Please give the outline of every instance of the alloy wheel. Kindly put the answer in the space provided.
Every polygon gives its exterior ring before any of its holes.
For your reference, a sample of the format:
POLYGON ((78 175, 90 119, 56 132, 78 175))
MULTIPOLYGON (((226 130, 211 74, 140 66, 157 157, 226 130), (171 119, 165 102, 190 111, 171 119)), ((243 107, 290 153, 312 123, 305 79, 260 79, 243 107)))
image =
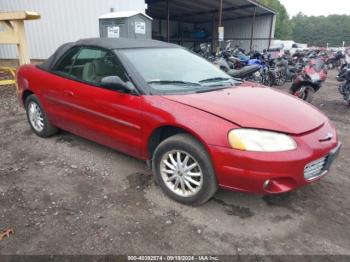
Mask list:
POLYGON ((201 189, 203 185, 203 174, 200 166, 197 160, 192 156, 188 153, 183 151, 177 150, 173 150, 164 154, 161 160, 160 165, 160 171, 162 179, 167 188, 174 193, 182 197, 191 197, 197 194, 201 189))
POLYGON ((28 106, 28 114, 30 122, 33 128, 38 132, 42 132, 44 128, 44 120, 42 112, 40 106, 36 103, 32 101, 31 101, 28 106))

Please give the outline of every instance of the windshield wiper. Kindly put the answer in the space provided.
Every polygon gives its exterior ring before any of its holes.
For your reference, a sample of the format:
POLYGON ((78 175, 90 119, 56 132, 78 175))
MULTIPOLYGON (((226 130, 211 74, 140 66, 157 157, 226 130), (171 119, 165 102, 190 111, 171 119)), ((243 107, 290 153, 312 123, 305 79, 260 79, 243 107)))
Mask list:
POLYGON ((231 87, 224 87, 220 86, 222 87, 211 88, 196 90, 195 93, 202 93, 216 91, 226 89, 231 87))
POLYGON ((210 78, 199 81, 199 83, 212 82, 218 82, 230 80, 230 78, 216 77, 212 78, 210 78))
POLYGON ((149 84, 158 84, 162 85, 162 84, 166 85, 168 84, 179 85, 183 85, 198 86, 202 86, 198 83, 190 82, 183 81, 171 80, 155 80, 147 82, 149 84))

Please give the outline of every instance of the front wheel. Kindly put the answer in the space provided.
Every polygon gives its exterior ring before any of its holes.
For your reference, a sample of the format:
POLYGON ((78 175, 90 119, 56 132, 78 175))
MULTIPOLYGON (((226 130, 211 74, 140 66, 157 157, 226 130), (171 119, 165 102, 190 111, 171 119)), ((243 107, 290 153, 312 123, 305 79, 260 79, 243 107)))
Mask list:
POLYGON ((313 98, 315 91, 312 87, 308 86, 301 86, 296 90, 295 91, 291 89, 290 92, 291 93, 301 99, 310 103, 313 99, 313 98))
POLYGON ((186 134, 178 134, 163 141, 157 148, 153 156, 153 171, 157 183, 162 189, 165 194, 176 201, 188 205, 199 205, 205 203, 214 195, 218 188, 215 173, 211 163, 211 160, 203 145, 190 135, 186 134))

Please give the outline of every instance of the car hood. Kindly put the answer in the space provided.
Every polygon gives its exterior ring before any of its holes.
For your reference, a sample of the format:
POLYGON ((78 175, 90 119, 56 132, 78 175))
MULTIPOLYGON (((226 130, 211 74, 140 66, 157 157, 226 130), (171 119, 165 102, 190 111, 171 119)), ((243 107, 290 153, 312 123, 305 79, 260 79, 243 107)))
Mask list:
POLYGON ((297 135, 316 129, 323 125, 328 120, 321 112, 309 104, 299 99, 287 94, 269 88, 253 86, 246 86, 242 85, 240 86, 211 92, 181 95, 167 95, 163 97, 207 112, 227 120, 242 127, 270 130, 297 135))

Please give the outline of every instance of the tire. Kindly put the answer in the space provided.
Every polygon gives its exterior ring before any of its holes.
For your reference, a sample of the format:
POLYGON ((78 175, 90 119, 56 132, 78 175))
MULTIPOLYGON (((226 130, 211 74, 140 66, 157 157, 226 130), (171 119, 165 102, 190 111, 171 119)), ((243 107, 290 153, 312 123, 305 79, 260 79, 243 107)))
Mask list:
POLYGON ((268 72, 265 76, 263 82, 264 85, 271 87, 273 86, 275 82, 274 75, 272 72, 268 72))
POLYGON ((310 103, 312 102, 314 94, 315 94, 315 90, 311 87, 308 87, 306 90, 307 94, 306 92, 306 96, 304 100, 310 103))
POLYGON ((340 60, 337 60, 335 63, 334 68, 335 66, 338 70, 341 65, 340 60))
POLYGON ((284 72, 280 72, 278 77, 275 81, 278 86, 282 86, 286 83, 287 79, 286 73, 284 72))
POLYGON ((293 85, 291 89, 290 88, 290 93, 300 98, 301 99, 310 103, 312 102, 315 91, 312 87, 309 86, 305 87, 305 88, 304 92, 301 93, 301 91, 304 87, 305 86, 300 86, 295 92, 293 89, 293 85))
POLYGON ((261 73, 260 74, 258 77, 255 73, 249 77, 251 81, 256 83, 263 84, 264 79, 261 73))
POLYGON ((216 193, 218 186, 214 170, 209 156, 203 145, 193 137, 187 134, 177 134, 163 141, 156 149, 153 155, 152 166, 156 182, 162 189, 164 193, 172 199, 180 203, 193 206, 200 205, 206 202, 216 193), (178 167, 185 166, 190 167, 196 165, 195 167, 186 171, 186 168, 179 172, 173 171, 178 167), (175 165, 170 159, 170 155, 173 155, 173 160, 177 163, 181 162, 181 165, 175 165), (180 153, 180 161, 177 160, 178 153, 180 153), (170 163, 173 168, 169 167, 165 162, 170 163), (173 180, 169 181, 172 177, 177 177, 173 180))
POLYGON ((56 134, 59 130, 49 122, 46 112, 45 112, 41 103, 37 96, 33 94, 33 95, 28 96, 26 100, 25 101, 25 106, 27 118, 29 124, 34 133, 40 137, 45 138, 50 137, 56 134), (32 112, 36 112, 36 118, 34 117, 33 116, 32 112))

